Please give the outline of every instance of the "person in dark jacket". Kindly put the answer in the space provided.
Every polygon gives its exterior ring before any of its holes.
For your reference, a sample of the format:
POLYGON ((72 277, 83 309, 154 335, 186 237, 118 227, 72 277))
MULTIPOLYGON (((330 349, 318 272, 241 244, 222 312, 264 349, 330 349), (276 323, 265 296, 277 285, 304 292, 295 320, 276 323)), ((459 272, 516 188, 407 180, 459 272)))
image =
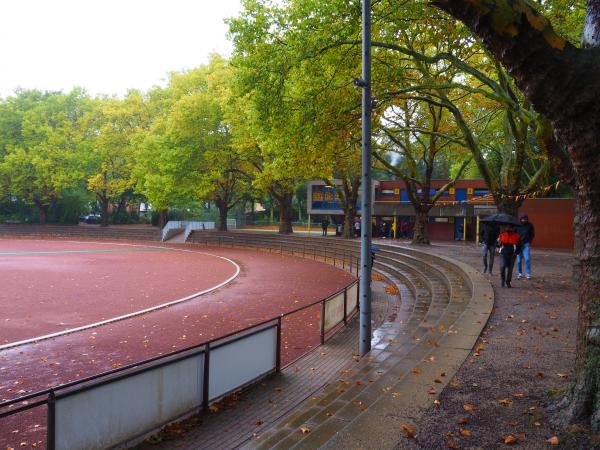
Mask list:
POLYGON ((517 256, 517 278, 520 279, 523 275, 522 264, 524 259, 525 265, 525 275, 527 279, 531 279, 531 257, 530 248, 535 236, 535 230, 533 224, 529 222, 528 215, 524 214, 520 218, 521 225, 516 229, 520 236, 520 241, 521 251, 517 256))
POLYGON ((323 236, 327 236, 329 221, 326 219, 328 218, 324 218, 321 223, 322 229, 322 234, 323 236))
POLYGON ((499 226, 495 224, 482 222, 480 230, 480 241, 483 247, 483 263, 484 267, 483 274, 488 270, 491 275, 492 272, 494 261, 496 245, 497 240, 500 233, 499 226))

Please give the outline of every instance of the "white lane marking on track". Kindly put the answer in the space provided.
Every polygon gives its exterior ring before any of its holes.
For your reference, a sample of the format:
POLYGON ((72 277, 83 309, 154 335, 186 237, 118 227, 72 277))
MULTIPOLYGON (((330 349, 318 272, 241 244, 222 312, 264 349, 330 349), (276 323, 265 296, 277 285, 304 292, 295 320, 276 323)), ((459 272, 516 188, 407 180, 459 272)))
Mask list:
MULTIPOLYGON (((232 264, 236 270, 234 274, 224 281, 217 285, 202 291, 197 292, 185 297, 158 305, 138 311, 82 326, 23 340, 1 345, 0 346, 0 351, 44 340, 93 328, 123 320, 141 315, 187 301, 213 291, 227 284, 236 278, 239 274, 241 269, 237 263, 230 259, 219 255, 186 249, 182 249, 170 247, 148 246, 141 244, 133 244, 90 241, 83 241, 86 243, 93 243, 111 245, 115 244, 119 245, 162 249, 167 248, 176 251, 195 253, 216 257, 224 260, 232 264)), ((63 241, 64 242, 74 242, 81 243, 82 241, 63 241)))

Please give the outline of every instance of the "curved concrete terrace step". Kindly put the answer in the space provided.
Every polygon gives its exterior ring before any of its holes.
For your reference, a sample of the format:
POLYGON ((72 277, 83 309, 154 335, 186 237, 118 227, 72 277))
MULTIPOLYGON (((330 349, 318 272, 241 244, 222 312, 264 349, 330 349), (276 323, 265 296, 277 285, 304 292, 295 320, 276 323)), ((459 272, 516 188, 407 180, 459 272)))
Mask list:
MULTIPOLYGON (((339 239, 330 239, 324 240, 312 237, 267 235, 247 232, 221 233, 212 232, 199 237, 198 241, 205 239, 212 239, 215 243, 217 239, 225 239, 223 242, 233 245, 240 240, 245 244, 257 248, 270 249, 285 246, 296 245, 297 253, 308 254, 317 249, 321 249, 326 243, 328 247, 335 245, 338 250, 337 255, 350 252, 358 256, 358 246, 356 242, 339 239)), ((422 282, 415 278, 413 274, 406 273, 400 277, 412 289, 415 296, 424 298, 429 294, 423 290, 416 292, 425 283, 431 291, 431 281, 430 276, 425 277, 421 275, 422 282)), ((451 273, 439 260, 437 265, 429 264, 429 270, 434 270, 440 275, 444 284, 451 290, 453 279, 455 284, 458 280, 456 271, 451 273)), ((388 255, 398 253, 398 249, 388 245, 382 244, 381 255, 388 255), (390 248, 392 250, 384 250, 390 248)), ((419 267, 423 264, 419 260, 414 258, 410 252, 403 253, 403 259, 409 260, 411 264, 419 267)), ((377 258, 375 267, 381 272, 382 268, 381 260, 389 257, 383 256, 377 258)), ((400 261, 396 263, 403 265, 407 270, 419 273, 417 269, 400 261)), ((469 293, 462 292, 458 301, 463 301, 469 293)), ((330 250, 330 255, 335 255, 335 253, 330 250)), ((423 304, 416 306, 423 308, 423 304)), ((444 303, 443 299, 440 303, 444 303)))
MULTIPOLYGON (((284 246, 296 245, 298 254, 308 254, 317 249, 321 249, 325 244, 329 247, 336 246, 339 252, 352 253, 358 256, 358 244, 354 241, 349 241, 341 239, 321 239, 312 237, 268 235, 244 232, 224 233, 204 233, 198 240, 209 239, 214 242, 222 238, 227 245, 235 245, 240 243, 267 250, 280 248, 284 246)), ((465 273, 457 268, 455 264, 432 255, 423 254, 412 249, 384 244, 380 244, 383 254, 402 254, 404 259, 415 265, 419 266, 424 264, 412 255, 417 254, 429 261, 428 267, 442 275, 442 280, 451 291, 453 283, 455 291, 465 273)), ((416 292, 424 284, 431 285, 430 277, 420 277, 425 280, 423 284, 418 280, 407 283, 415 295, 424 299, 428 294, 424 291, 416 292)), ((470 290, 466 291, 462 288, 461 292, 451 294, 455 302, 464 302, 467 297, 471 295, 470 290)), ((454 310, 447 319, 453 320, 462 307, 453 306, 454 310)), ((411 275, 405 273, 403 279, 410 281, 411 275)), ((376 266, 381 272, 381 263, 376 260, 376 266)), ((424 308, 424 304, 418 304, 416 308, 424 308)), ((330 255, 336 253, 330 248, 330 255)))

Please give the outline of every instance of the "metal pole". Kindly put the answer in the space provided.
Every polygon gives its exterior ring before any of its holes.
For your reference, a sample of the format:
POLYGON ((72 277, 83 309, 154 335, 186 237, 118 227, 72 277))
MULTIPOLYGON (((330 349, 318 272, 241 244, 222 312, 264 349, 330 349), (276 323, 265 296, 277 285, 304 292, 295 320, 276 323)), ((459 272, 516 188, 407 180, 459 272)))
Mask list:
POLYGON ((479 246, 479 241, 480 223, 480 217, 481 216, 477 215, 476 224, 476 246, 479 246))
POLYGON ((325 320, 326 308, 325 301, 321 301, 321 309, 320 338, 320 344, 323 345, 325 341, 325 320))
POLYGON ((55 450, 56 446, 56 431, 55 400, 55 395, 54 391, 50 391, 48 396, 47 417, 47 450, 55 450))
POLYGON ((361 356, 367 354, 371 348, 371 230, 372 211, 371 190, 372 181, 371 170, 371 109, 372 105, 371 92, 371 4, 370 0, 362 0, 362 20, 363 24, 362 37, 362 79, 359 84, 362 88, 362 188, 361 211, 361 263, 362 269, 360 275, 360 315, 359 352, 361 356))
POLYGON ((202 410, 207 411, 209 406, 210 384, 210 343, 207 343, 205 347, 203 369, 203 387, 202 410))
POLYGON ((276 353, 276 371, 279 372, 281 371, 281 355, 282 333, 282 316, 279 316, 277 320, 277 330, 276 353))

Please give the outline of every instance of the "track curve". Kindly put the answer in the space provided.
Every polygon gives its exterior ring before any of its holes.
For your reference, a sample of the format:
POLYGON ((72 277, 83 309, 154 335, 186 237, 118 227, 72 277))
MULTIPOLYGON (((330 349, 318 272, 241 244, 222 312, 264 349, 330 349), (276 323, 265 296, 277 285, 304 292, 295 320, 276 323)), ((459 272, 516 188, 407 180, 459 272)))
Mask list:
POLYGON ((226 285, 239 275, 240 267, 230 259, 202 251, 135 244, 96 242, 0 239, 0 278, 3 282, 0 298, 0 316, 4 320, 0 331, 0 350, 6 349, 92 328, 144 314, 196 298, 226 285))

